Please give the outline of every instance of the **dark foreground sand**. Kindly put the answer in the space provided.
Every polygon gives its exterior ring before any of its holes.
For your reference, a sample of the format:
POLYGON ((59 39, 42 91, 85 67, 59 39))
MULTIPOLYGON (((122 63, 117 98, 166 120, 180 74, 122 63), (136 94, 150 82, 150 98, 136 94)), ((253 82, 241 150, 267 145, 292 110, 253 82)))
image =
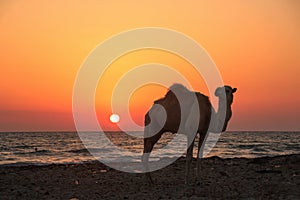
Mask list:
POLYGON ((34 166, 18 167, 0 166, 0 199, 100 199, 300 199, 300 155, 295 155, 249 159, 242 158, 236 159, 222 159, 215 157, 203 159, 201 163, 202 171, 200 183, 189 186, 184 185, 185 161, 183 157, 170 166, 158 171, 152 173, 155 184, 150 186, 145 183, 143 174, 133 174, 125 173, 110 169, 98 162, 86 164, 64 165, 34 166))

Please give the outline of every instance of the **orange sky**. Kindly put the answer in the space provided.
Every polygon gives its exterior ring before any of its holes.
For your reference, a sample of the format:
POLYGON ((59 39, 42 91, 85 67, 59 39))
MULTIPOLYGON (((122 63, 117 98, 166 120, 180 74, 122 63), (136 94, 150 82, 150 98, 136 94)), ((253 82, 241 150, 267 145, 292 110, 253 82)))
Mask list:
MULTIPOLYGON (((91 51, 100 43, 114 34, 131 29, 151 26, 173 29, 190 36, 205 48, 217 65, 225 83, 238 88, 233 107, 233 117, 229 125, 229 130, 300 130, 300 95, 299 91, 300 81, 297 77, 300 73, 300 5, 298 1, 273 0, 231 1, 192 1, 188 4, 182 1, 159 1, 153 0, 148 2, 138 1, 87 1, 83 3, 79 1, 0 1, 0 8, 0 77, 1 96, 0 101, 0 131, 33 131, 74 130, 72 115, 72 93, 74 81, 81 64, 91 51)), ((200 77, 196 76, 183 59, 169 53, 151 50, 143 50, 126 55, 115 61, 101 81, 110 82, 106 86, 98 89, 96 95, 96 107, 100 122, 106 129, 115 128, 108 120, 110 113, 110 97, 114 82, 129 69, 138 65, 153 62, 161 63, 174 67, 190 80, 194 87, 207 95, 206 87, 200 77)), ((152 104, 153 100, 164 95, 166 89, 156 86, 148 86, 135 92, 130 101, 130 111, 135 121, 141 124, 145 112, 152 104)))

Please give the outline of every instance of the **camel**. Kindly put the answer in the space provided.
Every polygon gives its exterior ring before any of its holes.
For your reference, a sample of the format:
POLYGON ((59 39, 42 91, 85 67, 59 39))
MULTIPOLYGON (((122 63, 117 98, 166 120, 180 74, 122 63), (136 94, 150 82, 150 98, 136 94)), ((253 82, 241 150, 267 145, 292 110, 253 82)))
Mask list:
POLYGON ((208 132, 222 133, 226 130, 228 122, 232 116, 231 105, 233 102, 233 94, 238 90, 229 86, 220 87, 215 90, 215 94, 219 99, 219 103, 218 112, 215 111, 208 97, 198 92, 191 91, 181 84, 173 84, 163 98, 154 101, 154 103, 148 112, 146 113, 144 122, 145 126, 144 131, 144 147, 142 159, 144 170, 148 182, 153 183, 148 167, 149 156, 154 146, 161 137, 163 133, 167 132, 184 134, 187 135, 188 143, 186 155, 186 173, 185 180, 186 184, 190 184, 190 169, 193 156, 193 148, 196 135, 199 134, 199 138, 197 158, 197 178, 199 178, 200 170, 199 157, 200 151, 204 149, 204 143, 208 132), (187 125, 189 123, 194 123, 194 127, 196 124, 196 133, 192 134, 188 132, 187 125), (193 117, 193 113, 195 109, 195 104, 199 109, 198 117, 193 117), (161 119, 164 113, 166 117, 164 121, 161 119), (210 127, 211 118, 213 121, 212 125, 210 127), (160 109, 162 105, 164 109, 160 109))

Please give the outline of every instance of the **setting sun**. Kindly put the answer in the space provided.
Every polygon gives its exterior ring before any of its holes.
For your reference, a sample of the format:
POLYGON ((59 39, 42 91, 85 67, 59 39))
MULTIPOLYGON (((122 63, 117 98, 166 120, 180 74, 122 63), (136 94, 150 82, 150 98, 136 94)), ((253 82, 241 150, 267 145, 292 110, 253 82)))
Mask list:
POLYGON ((118 114, 112 114, 110 117, 110 121, 113 123, 118 123, 120 120, 120 118, 118 114))

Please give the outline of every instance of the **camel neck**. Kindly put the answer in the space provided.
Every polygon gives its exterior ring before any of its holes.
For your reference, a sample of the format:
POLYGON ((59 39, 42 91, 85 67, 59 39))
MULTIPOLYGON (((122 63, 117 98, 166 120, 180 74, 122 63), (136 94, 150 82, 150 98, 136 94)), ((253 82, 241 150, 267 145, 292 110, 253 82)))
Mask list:
POLYGON ((232 113, 231 108, 231 104, 227 102, 227 101, 223 99, 222 101, 220 98, 219 102, 218 111, 217 113, 220 118, 219 120, 223 118, 224 119, 223 117, 225 117, 225 122, 223 123, 228 124, 226 123, 230 120, 232 113))
POLYGON ((210 128, 210 131, 215 133, 219 133, 226 130, 227 124, 231 116, 231 107, 230 103, 228 106, 226 100, 219 98, 218 108, 216 109, 214 109, 212 119, 212 124, 210 128))
POLYGON ((223 111, 225 111, 226 115, 225 114, 226 118, 225 116, 225 122, 228 122, 230 119, 232 115, 231 107, 231 103, 229 103, 224 100, 225 102, 221 102, 220 100, 219 105, 219 106, 218 110, 219 108, 218 112, 221 111, 225 112, 223 111))
POLYGON ((220 97, 219 101, 218 108, 217 112, 219 113, 220 112, 225 112, 223 111, 227 112, 227 110, 231 108, 230 104, 227 103, 225 99, 221 99, 220 97))

